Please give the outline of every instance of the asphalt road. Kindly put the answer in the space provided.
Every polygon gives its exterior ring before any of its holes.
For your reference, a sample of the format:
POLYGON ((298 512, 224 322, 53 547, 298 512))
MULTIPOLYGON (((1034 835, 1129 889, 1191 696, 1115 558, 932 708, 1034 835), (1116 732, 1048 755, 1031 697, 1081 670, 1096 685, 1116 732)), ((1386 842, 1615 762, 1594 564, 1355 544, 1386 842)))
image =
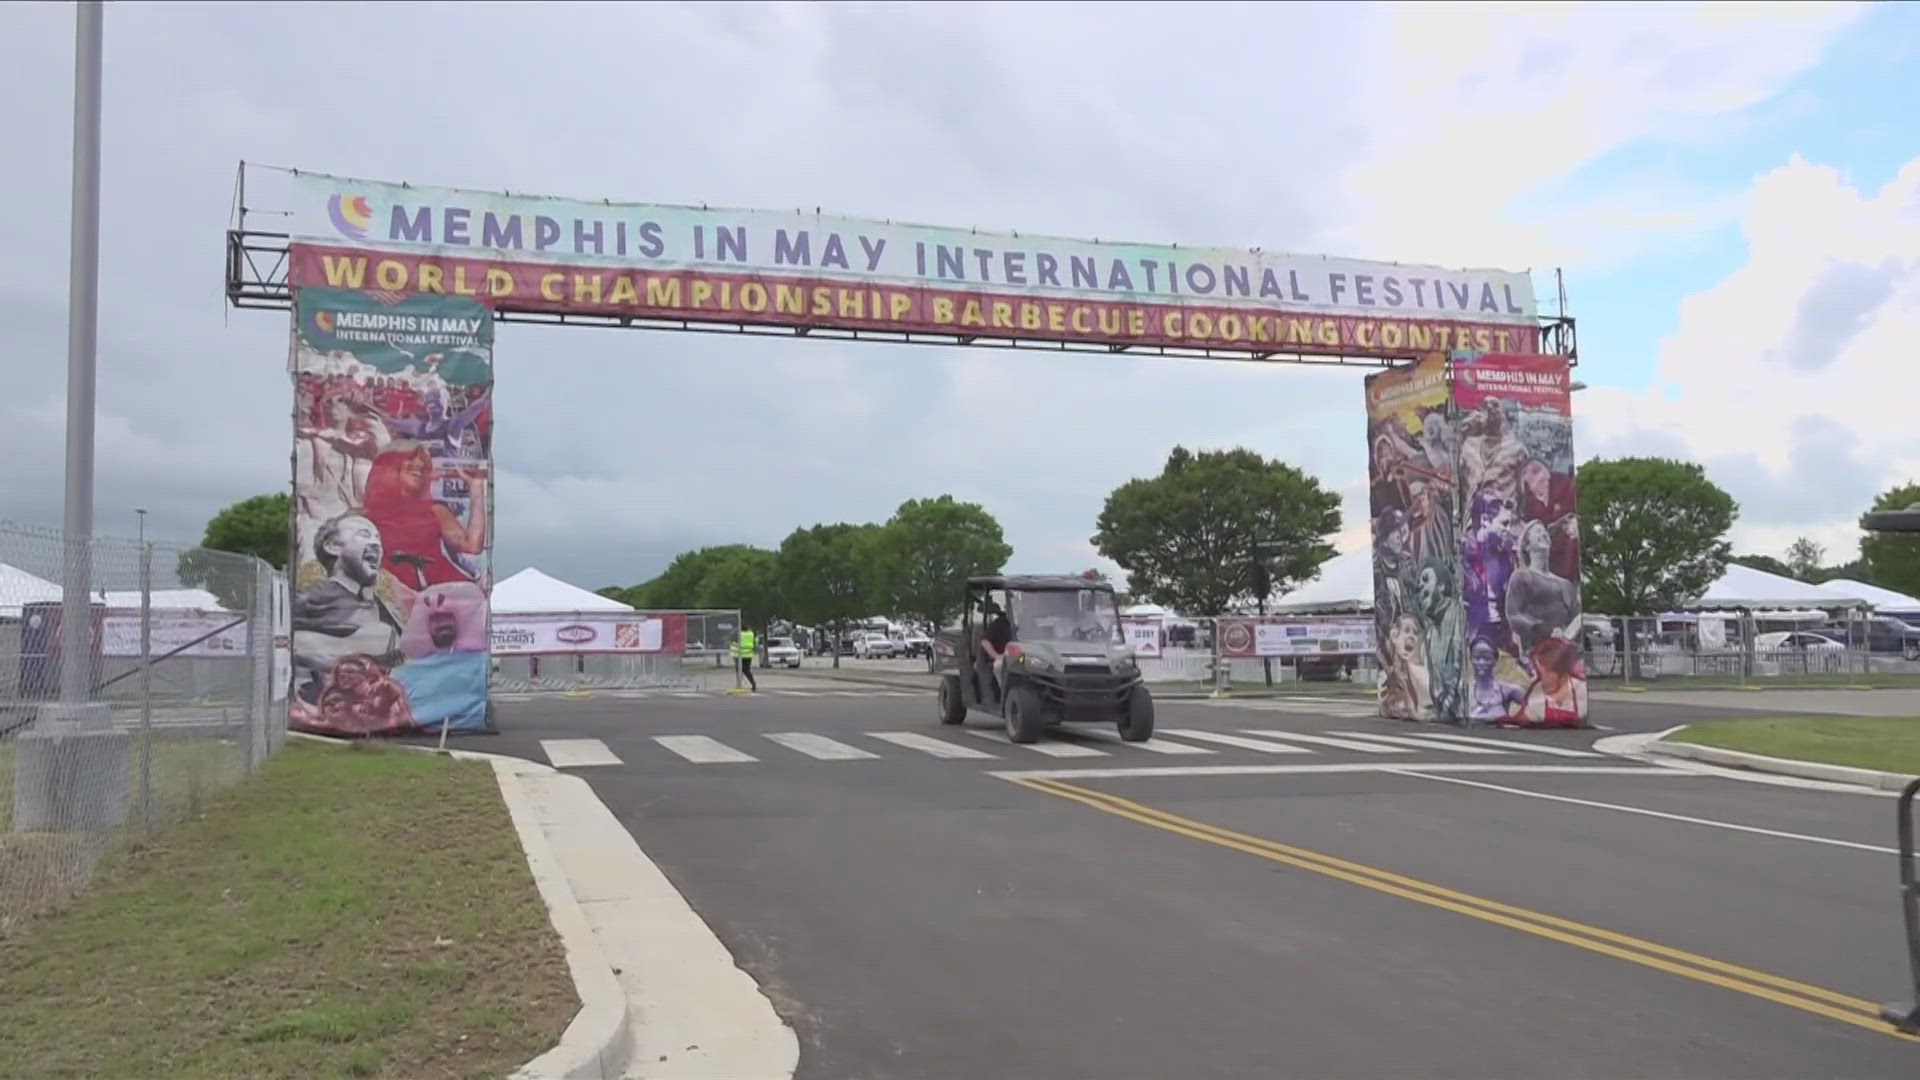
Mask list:
MULTIPOLYGON (((1920 1069, 1920 1043, 1892 1037, 1870 1015, 1877 1002, 1908 996, 1894 878, 1891 799, 1761 785, 1584 755, 1599 732, 1470 732, 1481 744, 1430 738, 1450 732, 1369 718, 1365 701, 1162 702, 1160 752, 1089 737, 1013 747, 976 719, 964 733, 938 725, 928 693, 776 680, 787 689, 754 697, 599 696, 501 705, 501 734, 463 743, 544 761, 571 753, 607 763, 576 766, 797 1028, 803 1078, 1164 1077, 1909 1077, 1920 1069)), ((1617 730, 1655 730, 1708 712, 1669 705, 1609 703, 1599 721, 1617 730)))

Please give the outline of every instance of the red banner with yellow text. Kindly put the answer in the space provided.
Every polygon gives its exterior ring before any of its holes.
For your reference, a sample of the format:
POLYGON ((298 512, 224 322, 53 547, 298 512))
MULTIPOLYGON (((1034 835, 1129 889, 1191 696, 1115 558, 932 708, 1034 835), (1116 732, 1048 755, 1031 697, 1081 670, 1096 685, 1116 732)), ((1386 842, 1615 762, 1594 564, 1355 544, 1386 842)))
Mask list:
POLYGON ((1234 351, 1393 357, 1437 350, 1528 352, 1538 347, 1538 329, 1522 325, 1408 317, 1373 317, 1269 307, 1037 297, 1015 293, 912 285, 862 284, 829 278, 699 270, 651 271, 297 243, 291 246, 290 285, 471 297, 497 310, 883 332, 1234 351))

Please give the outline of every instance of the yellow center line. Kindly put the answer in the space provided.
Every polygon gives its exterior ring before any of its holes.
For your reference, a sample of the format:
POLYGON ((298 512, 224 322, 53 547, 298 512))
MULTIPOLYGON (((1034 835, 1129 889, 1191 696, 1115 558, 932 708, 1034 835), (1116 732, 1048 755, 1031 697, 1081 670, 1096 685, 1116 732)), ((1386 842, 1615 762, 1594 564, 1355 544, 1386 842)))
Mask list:
POLYGON ((1920 1042, 1920 1038, 1905 1035, 1879 1019, 1879 1005, 1859 998, 1600 928, 1453 890, 1427 882, 1183 817, 1118 796, 1043 777, 1012 777, 1013 782, 1163 830, 1312 871, 1350 883, 1731 990, 1902 1039, 1920 1042))

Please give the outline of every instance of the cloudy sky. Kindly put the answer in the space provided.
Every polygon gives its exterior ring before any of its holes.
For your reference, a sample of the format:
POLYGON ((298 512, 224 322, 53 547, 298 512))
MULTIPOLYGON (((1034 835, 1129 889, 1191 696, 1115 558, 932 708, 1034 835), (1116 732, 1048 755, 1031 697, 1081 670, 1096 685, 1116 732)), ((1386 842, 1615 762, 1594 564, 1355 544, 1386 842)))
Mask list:
MULTIPOLYGON (((1912 5, 1284 6, 373 5, 110 5, 106 21, 98 531, 130 534, 139 504, 158 535, 190 541, 220 505, 286 484, 290 441, 285 315, 223 308, 222 246, 238 159, 388 180, 626 200, 788 208, 1031 232, 1533 270, 1545 299, 1560 266, 1581 335, 1580 454, 1655 452, 1698 459, 1742 504, 1736 546, 1776 554, 1803 532, 1850 556, 1858 540, 1851 521, 1879 489, 1920 476, 1915 345, 1920 339, 1920 8, 1912 5)), ((685 546, 736 541, 773 545, 797 524, 884 519, 902 499, 945 492, 983 503, 1004 522, 1019 569, 1082 568, 1100 501, 1119 482, 1156 471, 1170 446, 1249 446, 1311 470, 1348 499, 1347 547, 1364 535, 1359 373, 1315 368, 507 326, 498 340, 498 573, 533 564, 588 586, 644 580, 685 546)), ((0 4, 0 99, 8 103, 1 325, 0 451, 12 464, 0 519, 57 525, 60 516, 73 16, 64 4, 0 4)))

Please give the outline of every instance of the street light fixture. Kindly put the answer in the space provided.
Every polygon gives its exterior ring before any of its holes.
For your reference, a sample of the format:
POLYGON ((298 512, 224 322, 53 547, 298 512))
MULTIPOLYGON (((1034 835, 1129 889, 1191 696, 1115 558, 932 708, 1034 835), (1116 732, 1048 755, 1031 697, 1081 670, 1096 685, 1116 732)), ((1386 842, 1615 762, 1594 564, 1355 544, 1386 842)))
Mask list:
POLYGON ((1887 510, 1868 513, 1862 519, 1862 527, 1869 531, 1903 533, 1920 533, 1920 502, 1916 502, 1903 510, 1887 510))

